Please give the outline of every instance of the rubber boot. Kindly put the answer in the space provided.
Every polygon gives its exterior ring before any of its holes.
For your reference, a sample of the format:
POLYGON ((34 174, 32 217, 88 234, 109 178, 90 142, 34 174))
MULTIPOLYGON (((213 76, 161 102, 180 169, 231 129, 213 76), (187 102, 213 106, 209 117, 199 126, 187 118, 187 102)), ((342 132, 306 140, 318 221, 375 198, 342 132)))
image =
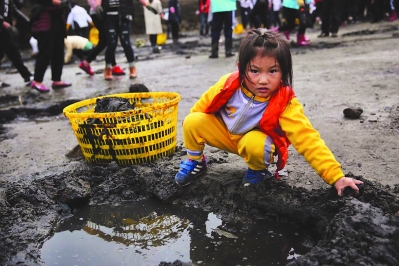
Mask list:
POLYGON ((227 57, 231 57, 235 55, 235 54, 232 53, 232 44, 233 40, 231 39, 225 39, 225 56, 227 57))
POLYGON ((211 55, 208 57, 212 59, 218 58, 218 41, 214 42, 216 41, 212 41, 211 47, 212 51, 211 49, 211 55))
POLYGON ((134 79, 137 78, 137 70, 135 66, 131 66, 133 67, 129 67, 129 75, 130 79, 134 79))
POLYGON ((305 35, 303 34, 297 34, 297 45, 300 46, 309 46, 310 44, 310 40, 308 43, 305 39, 305 35))
POLYGON ((153 46, 152 48, 152 52, 155 53, 160 53, 159 47, 157 46, 153 46))
POLYGON ((397 19, 397 15, 396 10, 392 10, 390 15, 388 19, 388 21, 392 22, 393 21, 397 19))
POLYGON ((283 32, 283 33, 288 41, 289 39, 290 41, 290 31, 287 30, 283 32))
POLYGON ((111 68, 105 68, 104 71, 104 79, 107 80, 111 80, 113 79, 112 72, 111 68))
POLYGON ((179 43, 178 38, 173 38, 172 50, 173 49, 175 51, 179 49, 180 47, 180 41, 179 43))

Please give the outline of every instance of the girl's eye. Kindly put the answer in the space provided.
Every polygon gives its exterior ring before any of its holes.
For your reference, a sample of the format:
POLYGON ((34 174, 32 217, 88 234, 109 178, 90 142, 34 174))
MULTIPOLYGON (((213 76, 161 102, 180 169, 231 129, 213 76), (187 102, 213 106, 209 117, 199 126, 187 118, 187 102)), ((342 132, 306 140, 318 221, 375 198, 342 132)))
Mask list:
POLYGON ((279 71, 277 69, 274 69, 270 70, 270 73, 277 73, 279 71))
POLYGON ((255 73, 254 74, 258 73, 258 70, 252 69, 250 69, 251 73, 255 73))

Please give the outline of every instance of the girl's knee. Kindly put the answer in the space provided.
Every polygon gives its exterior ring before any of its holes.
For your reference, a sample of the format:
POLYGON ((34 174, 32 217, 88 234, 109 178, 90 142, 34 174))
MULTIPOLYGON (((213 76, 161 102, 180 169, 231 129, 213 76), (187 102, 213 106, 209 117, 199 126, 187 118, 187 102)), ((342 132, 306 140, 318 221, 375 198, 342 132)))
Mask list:
POLYGON ((183 122, 183 127, 188 127, 190 128, 204 126, 204 119, 206 114, 197 112, 193 113, 191 113, 185 117, 184 121, 183 122))

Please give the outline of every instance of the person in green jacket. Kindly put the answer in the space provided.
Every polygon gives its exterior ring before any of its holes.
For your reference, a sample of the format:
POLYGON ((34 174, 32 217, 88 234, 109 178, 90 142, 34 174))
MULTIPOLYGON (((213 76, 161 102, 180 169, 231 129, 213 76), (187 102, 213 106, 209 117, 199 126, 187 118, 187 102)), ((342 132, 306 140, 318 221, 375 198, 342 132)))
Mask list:
POLYGON ((218 50, 219 40, 223 28, 225 40, 225 56, 230 57, 234 56, 232 51, 233 37, 233 13, 236 9, 236 0, 211 0, 212 23, 211 32, 211 54, 208 58, 218 58, 218 50))

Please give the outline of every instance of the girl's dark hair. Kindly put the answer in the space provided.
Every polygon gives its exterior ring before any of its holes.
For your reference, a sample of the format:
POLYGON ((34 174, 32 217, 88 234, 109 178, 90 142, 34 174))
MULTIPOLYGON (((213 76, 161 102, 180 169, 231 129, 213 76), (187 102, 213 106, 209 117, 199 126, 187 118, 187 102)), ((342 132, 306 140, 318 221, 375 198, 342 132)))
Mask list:
POLYGON ((263 29, 254 29, 249 31, 241 43, 238 60, 239 64, 239 73, 241 82, 247 75, 247 70, 252 59, 258 55, 265 57, 271 57, 276 59, 282 72, 282 81, 284 86, 292 86, 293 73, 292 64, 292 58, 289 44, 285 37, 279 33, 274 32, 263 29))

